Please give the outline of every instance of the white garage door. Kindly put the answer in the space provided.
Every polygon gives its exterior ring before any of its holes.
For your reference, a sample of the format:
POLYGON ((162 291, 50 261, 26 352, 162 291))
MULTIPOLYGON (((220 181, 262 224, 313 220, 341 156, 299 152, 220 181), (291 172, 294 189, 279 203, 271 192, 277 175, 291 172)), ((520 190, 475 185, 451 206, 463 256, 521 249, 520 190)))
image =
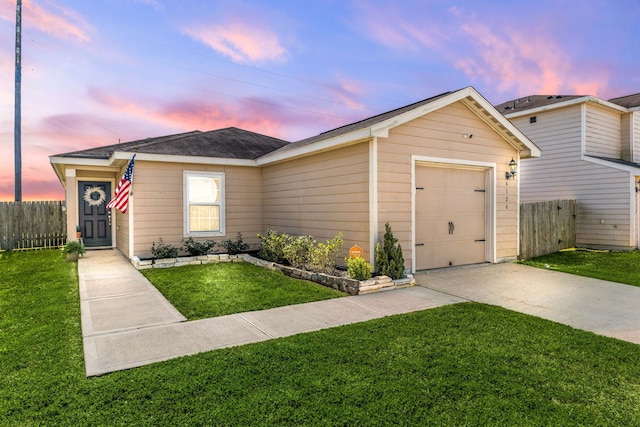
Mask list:
POLYGON ((465 169, 446 167, 416 166, 416 187, 415 208, 416 246, 415 250, 417 270, 480 263, 486 261, 485 246, 486 231, 485 210, 485 193, 486 169, 465 169))

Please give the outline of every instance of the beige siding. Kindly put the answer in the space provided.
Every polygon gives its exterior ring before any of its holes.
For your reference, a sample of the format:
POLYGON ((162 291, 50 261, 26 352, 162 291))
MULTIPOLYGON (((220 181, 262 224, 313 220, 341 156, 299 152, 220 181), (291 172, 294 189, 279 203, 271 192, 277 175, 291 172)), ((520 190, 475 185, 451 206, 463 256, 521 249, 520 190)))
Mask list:
POLYGON ((135 232, 134 249, 135 255, 142 257, 150 256, 150 250, 153 242, 158 242, 161 237, 165 243, 181 246, 184 238, 183 197, 183 171, 225 172, 225 193, 226 235, 222 237, 214 237, 208 238, 218 242, 229 239, 235 240, 237 232, 241 232, 245 242, 254 246, 258 244, 257 234, 262 231, 261 209, 262 205, 261 192, 261 172, 259 168, 231 166, 212 166, 189 164, 136 161, 133 191, 134 191, 135 232))
POLYGON ((388 138, 378 138, 378 204, 379 208, 378 239, 382 239, 384 232, 384 223, 389 222, 403 249, 407 268, 411 268, 411 213, 412 209, 411 166, 411 156, 413 155, 491 163, 496 163, 497 168, 496 221, 496 254, 498 259, 516 257, 517 253, 517 190, 512 182, 508 187, 504 176, 510 160, 517 157, 517 151, 498 136, 496 132, 464 105, 459 102, 392 129, 388 138), (472 134, 473 138, 465 138, 463 134, 472 134))
POLYGON ((355 244, 363 247, 365 259, 370 259, 369 249, 369 157, 368 142, 263 167, 263 232, 268 228, 296 235, 312 235, 319 241, 330 239, 340 232, 344 234, 345 250, 355 244))
POLYGON ((621 126, 620 113, 615 112, 599 107, 588 105, 586 109, 586 141, 585 154, 589 155, 620 159, 622 152, 620 137, 621 133, 621 126))
MULTIPOLYGON (((598 246, 628 248, 633 246, 630 213, 629 174, 618 170, 581 159, 580 105, 567 108, 538 113, 536 123, 531 124, 528 117, 521 117, 511 121, 537 145, 541 148, 543 155, 539 158, 525 159, 521 161, 520 187, 522 201, 528 202, 535 201, 565 199, 577 199, 576 223, 577 245, 591 247, 598 246)), ((591 139, 603 138, 597 135, 591 139)))

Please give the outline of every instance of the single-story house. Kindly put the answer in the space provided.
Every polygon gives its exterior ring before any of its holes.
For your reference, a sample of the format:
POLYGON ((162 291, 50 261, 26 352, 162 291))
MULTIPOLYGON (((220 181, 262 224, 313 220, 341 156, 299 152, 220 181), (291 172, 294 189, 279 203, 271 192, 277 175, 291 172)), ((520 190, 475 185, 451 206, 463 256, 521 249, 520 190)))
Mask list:
POLYGON ((576 244, 581 247, 629 250, 640 247, 640 93, 608 100, 592 96, 562 95, 536 95, 509 101, 495 107, 545 152, 543 157, 523 159, 520 165, 520 197, 523 202, 545 200, 576 199, 576 244))
POLYGON ((66 192, 69 237, 74 235, 77 224, 82 227, 86 246, 117 247, 128 257, 149 257, 152 243, 162 241, 179 246, 184 238, 234 240, 238 232, 254 247, 259 244, 258 234, 270 229, 297 235, 310 234, 321 242, 343 232, 346 249, 356 244, 363 248, 364 258, 373 263, 375 244, 382 238, 387 221, 403 248, 407 271, 517 259, 518 245, 518 179, 508 174, 510 166, 525 158, 541 156, 538 148, 471 86, 440 95, 293 143, 235 128, 157 137, 51 156, 50 161, 66 192), (125 215, 105 208, 134 152, 136 156, 129 207, 125 215))

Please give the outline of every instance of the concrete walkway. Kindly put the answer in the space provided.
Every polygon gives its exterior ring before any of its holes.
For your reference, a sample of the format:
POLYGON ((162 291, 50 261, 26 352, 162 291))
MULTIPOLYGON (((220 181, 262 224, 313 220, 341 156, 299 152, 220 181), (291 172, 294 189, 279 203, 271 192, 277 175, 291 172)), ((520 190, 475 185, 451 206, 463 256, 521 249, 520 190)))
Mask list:
POLYGON ((640 288, 514 264, 487 265, 444 269, 415 275, 419 286, 374 294, 348 297, 188 322, 117 250, 90 251, 80 260, 78 265, 86 375, 93 376, 144 365, 177 357, 307 332, 466 301, 473 301, 502 306, 508 309, 540 317, 604 335, 640 344, 640 288))
POLYGON ((463 299, 421 287, 415 287, 381 293, 341 298, 188 322, 117 250, 88 251, 78 264, 86 376, 93 376, 140 366, 181 356, 260 341, 398 314, 421 310, 463 301, 463 299))

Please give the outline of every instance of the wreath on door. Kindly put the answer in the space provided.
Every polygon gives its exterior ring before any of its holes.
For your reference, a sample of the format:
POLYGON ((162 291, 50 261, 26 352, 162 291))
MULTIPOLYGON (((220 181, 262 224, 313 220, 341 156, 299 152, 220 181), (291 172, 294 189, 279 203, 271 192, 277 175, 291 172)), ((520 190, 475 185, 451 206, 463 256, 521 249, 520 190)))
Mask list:
POLYGON ((98 187, 88 187, 85 191, 83 197, 84 201, 90 206, 99 206, 105 202, 106 198, 106 193, 102 188, 98 187))

